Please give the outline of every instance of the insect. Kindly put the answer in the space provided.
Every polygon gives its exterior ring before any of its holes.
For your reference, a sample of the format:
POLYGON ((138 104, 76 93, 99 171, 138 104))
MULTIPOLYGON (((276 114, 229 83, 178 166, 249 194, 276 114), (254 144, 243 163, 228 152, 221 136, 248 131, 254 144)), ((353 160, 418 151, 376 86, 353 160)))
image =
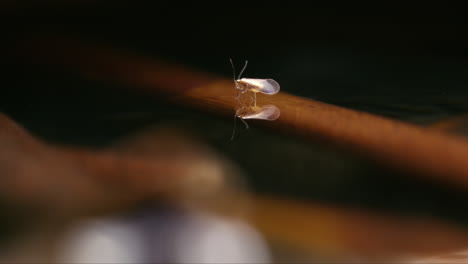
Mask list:
POLYGON ((247 60, 244 66, 236 80, 235 68, 232 59, 230 59, 233 71, 235 87, 239 92, 236 98, 240 102, 241 106, 236 111, 234 118, 234 128, 231 138, 232 141, 234 137, 236 128, 236 119, 239 118, 243 122, 247 129, 250 127, 244 119, 256 119, 273 121, 279 117, 280 111, 277 107, 273 105, 257 106, 256 99, 256 93, 261 93, 271 95, 278 93, 280 89, 280 85, 273 79, 264 79, 240 78, 247 66, 248 62, 247 60), (252 100, 246 103, 241 100, 241 96, 247 92, 252 94, 252 100))
POLYGON ((256 106, 256 94, 260 92, 264 94, 271 95, 278 93, 280 89, 280 85, 276 81, 272 79, 264 79, 244 78, 240 78, 248 65, 248 61, 246 61, 244 66, 236 80, 235 68, 232 59, 230 59, 231 64, 233 69, 234 81, 236 89, 240 91, 238 97, 242 94, 246 92, 253 92, 253 105, 256 106))

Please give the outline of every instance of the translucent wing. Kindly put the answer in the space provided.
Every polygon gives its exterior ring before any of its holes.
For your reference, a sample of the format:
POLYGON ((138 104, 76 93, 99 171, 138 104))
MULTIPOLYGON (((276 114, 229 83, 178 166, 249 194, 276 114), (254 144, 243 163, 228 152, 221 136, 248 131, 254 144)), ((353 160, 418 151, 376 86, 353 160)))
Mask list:
POLYGON ((247 112, 246 113, 239 116, 243 119, 256 119, 267 120, 272 121, 277 119, 280 115, 280 111, 276 106, 272 105, 264 105, 266 106, 258 107, 253 107, 247 112))
POLYGON ((271 79, 259 79, 243 78, 239 80, 239 81, 247 84, 253 87, 254 92, 259 92, 270 95, 278 93, 280 89, 280 86, 275 80, 271 79))

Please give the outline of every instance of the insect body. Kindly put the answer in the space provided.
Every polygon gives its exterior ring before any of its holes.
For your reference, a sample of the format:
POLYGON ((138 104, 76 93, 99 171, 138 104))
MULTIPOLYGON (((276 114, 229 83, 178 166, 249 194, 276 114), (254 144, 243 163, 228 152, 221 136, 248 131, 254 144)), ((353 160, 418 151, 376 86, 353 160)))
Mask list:
POLYGON ((278 93, 280 89, 280 85, 273 79, 264 79, 240 78, 247 66, 247 60, 244 66, 238 77, 236 79, 235 69, 232 61, 230 59, 233 70, 235 87, 238 91, 238 95, 236 98, 241 105, 236 111, 234 118, 234 128, 231 140, 233 139, 235 132, 235 121, 238 117, 243 122, 248 130, 249 127, 245 119, 256 119, 273 121, 279 117, 280 111, 277 107, 273 105, 257 106, 256 101, 256 94, 261 93, 271 95, 278 93), (251 95, 250 99, 245 100, 245 96, 241 96, 247 93, 251 95))
MULTIPOLYGON (((256 93, 261 93, 271 95, 278 93, 280 89, 280 85, 276 81, 272 79, 263 79, 245 78, 241 78, 241 76, 248 64, 248 61, 246 61, 244 66, 236 80, 234 64, 230 58, 230 60, 233 70, 235 87, 242 94, 246 92, 252 92, 253 96, 253 105, 256 106, 256 93)), ((240 93, 238 97, 239 99, 240 93)))
POLYGON ((280 86, 275 80, 271 79, 257 79, 247 78, 243 78, 241 79, 235 80, 236 88, 242 91, 243 92, 250 91, 256 93, 260 92, 261 93, 271 95, 278 93, 280 89, 280 86))

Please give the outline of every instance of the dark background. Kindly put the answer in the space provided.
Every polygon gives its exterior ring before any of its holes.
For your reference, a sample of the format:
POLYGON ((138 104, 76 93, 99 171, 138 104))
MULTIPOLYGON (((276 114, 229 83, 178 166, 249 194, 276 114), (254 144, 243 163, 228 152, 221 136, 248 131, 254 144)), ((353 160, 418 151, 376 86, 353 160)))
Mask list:
POLYGON ((229 77, 232 73, 227 59, 232 56, 239 68, 245 59, 251 60, 245 76, 269 77, 278 79, 285 91, 329 102, 411 121, 424 122, 465 111, 467 76, 466 29, 463 8, 447 4, 401 5, 337 4, 333 7, 321 7, 291 2, 287 3, 231 2, 214 5, 206 3, 178 3, 168 4, 133 1, 36 1, 32 3, 17 1, 9 4, 4 2, 2 10, 7 41, 10 36, 14 39, 27 32, 61 32, 126 48, 148 56, 152 55, 166 58, 229 77))
POLYGON ((432 216, 467 224, 468 216, 463 209, 467 196, 461 191, 434 183, 428 183, 386 168, 381 168, 359 157, 340 152, 321 144, 305 144, 299 140, 278 135, 255 128, 240 132, 240 140, 228 143, 233 123, 201 113, 164 104, 110 84, 85 80, 73 73, 51 70, 42 66, 26 63, 17 56, 21 51, 15 46, 17 41, 30 34, 66 34, 123 48, 148 57, 159 57, 230 78, 232 73, 228 58, 233 58, 239 67, 247 58, 250 63, 244 76, 276 79, 281 85, 283 91, 338 105, 365 111, 422 125, 426 125, 468 112, 468 61, 465 19, 462 8, 440 3, 421 6, 349 5, 338 4, 334 7, 316 7, 290 2, 286 4, 270 3, 256 4, 231 1, 210 5, 195 2, 189 5, 176 2, 171 5, 133 1, 106 2, 90 1, 50 2, 4 2, 1 9, 4 31, 4 81, 0 96, 0 109, 21 123, 34 134, 52 143, 84 145, 102 147, 129 133, 153 124, 170 124, 189 130, 237 162, 248 173, 250 183, 256 191, 377 210, 390 210, 401 213, 432 216))

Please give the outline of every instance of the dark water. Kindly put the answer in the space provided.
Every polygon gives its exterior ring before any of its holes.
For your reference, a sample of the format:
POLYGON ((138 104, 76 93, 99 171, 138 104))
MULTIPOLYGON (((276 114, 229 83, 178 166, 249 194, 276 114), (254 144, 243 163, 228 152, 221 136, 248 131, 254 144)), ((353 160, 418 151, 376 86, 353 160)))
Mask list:
MULTIPOLYGON (((468 63, 465 51, 463 26, 448 9, 433 9, 449 21, 444 24, 416 12, 398 13, 388 16, 360 16, 360 9, 310 9, 273 7, 267 12, 263 9, 247 9, 242 12, 228 8, 214 12, 191 12, 190 7, 174 11, 156 6, 129 5, 109 7, 51 9, 47 7, 17 13, 16 18, 22 19, 11 31, 12 42, 28 32, 60 32, 129 49, 148 57, 157 56, 231 78, 231 69, 228 58, 232 57, 240 66, 246 58, 251 62, 244 76, 277 79, 283 91, 334 104, 423 125, 468 113, 468 63), (34 18, 36 22, 28 22, 27 18, 34 18)), ((0 97, 0 109, 18 121, 34 134, 51 143, 105 147, 121 137, 153 125, 171 125, 190 131, 238 163, 247 173, 250 184, 258 192, 320 201, 335 204, 416 215, 426 215, 468 225, 468 214, 463 210, 468 194, 460 190, 420 181, 416 178, 379 167, 361 158, 344 153, 322 144, 306 144, 298 139, 277 135, 254 127, 248 131, 241 131, 234 143, 229 141, 233 120, 224 120, 188 109, 178 108, 129 92, 127 88, 83 79, 66 71, 52 71, 37 65, 29 65, 7 56, 6 84, 0 97)))

